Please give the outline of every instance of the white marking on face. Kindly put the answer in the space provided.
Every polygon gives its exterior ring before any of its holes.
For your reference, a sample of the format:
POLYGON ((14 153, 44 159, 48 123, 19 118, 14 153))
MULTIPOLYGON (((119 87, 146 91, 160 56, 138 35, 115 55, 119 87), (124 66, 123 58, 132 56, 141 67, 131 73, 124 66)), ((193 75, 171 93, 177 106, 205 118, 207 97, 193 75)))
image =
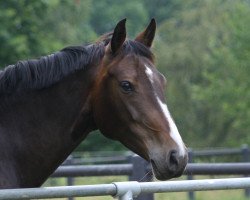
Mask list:
MULTIPOLYGON (((184 157, 186 153, 185 148, 185 146, 180 135, 176 125, 173 120, 168 109, 167 105, 161 101, 157 94, 155 92, 155 96, 159 104, 166 119, 169 123, 170 131, 170 136, 176 143, 179 147, 179 154, 184 157)), ((145 72, 151 83, 152 84, 154 83, 153 76, 153 72, 148 65, 145 65, 145 72)))
POLYGON ((145 65, 145 69, 146 67, 145 72, 146 74, 152 84, 153 84, 154 80, 153 82, 153 72, 148 65, 145 65))
POLYGON ((159 97, 157 95, 156 97, 158 102, 164 114, 164 115, 169 123, 170 129, 170 135, 171 137, 176 143, 179 147, 179 154, 184 157, 186 151, 185 150, 185 146, 180 135, 176 125, 173 120, 168 109, 167 105, 161 101, 159 97))

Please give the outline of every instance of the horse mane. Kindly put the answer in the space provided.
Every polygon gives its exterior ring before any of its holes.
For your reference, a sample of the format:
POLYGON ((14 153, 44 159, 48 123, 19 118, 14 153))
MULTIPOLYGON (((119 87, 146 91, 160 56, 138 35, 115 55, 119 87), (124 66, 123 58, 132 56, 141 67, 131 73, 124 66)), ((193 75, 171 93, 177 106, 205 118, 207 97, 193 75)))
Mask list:
MULTIPOLYGON (((100 61, 104 55, 105 51, 105 46, 110 42, 113 33, 109 33, 100 37, 95 44, 84 46, 70 46, 65 48, 60 51, 47 56, 44 56, 38 59, 28 60, 18 62, 14 65, 10 65, 6 67, 2 70, 0 70, 0 96, 6 94, 10 94, 14 92, 19 92, 25 90, 32 90, 46 88, 59 81, 63 78, 72 73, 78 70, 85 70, 91 63, 100 61)), ((126 54, 132 53, 146 57, 153 60, 153 55, 151 51, 146 47, 142 44, 138 42, 130 40, 126 40, 123 46, 123 52, 126 56, 126 54)))
POLYGON ((44 56, 38 59, 28 60, 18 62, 14 65, 10 65, 4 68, 0 73, 0 96, 3 94, 7 94, 20 91, 32 89, 41 89, 49 86, 57 82, 68 75, 78 70, 82 70, 86 69, 89 64, 93 61, 93 56, 98 61, 104 53, 100 47, 96 45, 89 45, 87 46, 73 46, 67 47, 58 52, 52 54, 47 56, 44 56))

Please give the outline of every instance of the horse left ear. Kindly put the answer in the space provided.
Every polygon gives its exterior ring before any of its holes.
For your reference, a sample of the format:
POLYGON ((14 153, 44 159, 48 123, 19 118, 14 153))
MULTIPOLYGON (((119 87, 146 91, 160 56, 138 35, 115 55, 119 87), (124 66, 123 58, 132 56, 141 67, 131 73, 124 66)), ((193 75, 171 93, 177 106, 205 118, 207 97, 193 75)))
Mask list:
POLYGON ((125 25, 126 21, 126 18, 124 19, 120 21, 119 21, 114 30, 110 44, 110 48, 113 55, 114 54, 118 52, 122 46, 126 38, 126 29, 125 25))
POLYGON ((154 39, 156 28, 156 22, 154 18, 152 18, 150 23, 147 28, 136 37, 135 41, 137 41, 141 43, 150 48, 152 45, 152 43, 154 39))

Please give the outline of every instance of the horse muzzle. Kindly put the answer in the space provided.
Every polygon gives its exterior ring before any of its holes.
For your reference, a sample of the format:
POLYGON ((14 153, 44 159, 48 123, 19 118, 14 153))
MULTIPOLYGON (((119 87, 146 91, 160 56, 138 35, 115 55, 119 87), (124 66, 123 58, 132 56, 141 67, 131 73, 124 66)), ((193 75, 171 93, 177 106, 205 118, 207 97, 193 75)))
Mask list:
POLYGON ((177 177, 181 176, 187 164, 188 158, 187 153, 184 155, 179 155, 179 152, 175 150, 170 150, 164 160, 163 156, 152 156, 151 155, 150 160, 153 170, 153 172, 155 176, 158 180, 166 180, 177 177))

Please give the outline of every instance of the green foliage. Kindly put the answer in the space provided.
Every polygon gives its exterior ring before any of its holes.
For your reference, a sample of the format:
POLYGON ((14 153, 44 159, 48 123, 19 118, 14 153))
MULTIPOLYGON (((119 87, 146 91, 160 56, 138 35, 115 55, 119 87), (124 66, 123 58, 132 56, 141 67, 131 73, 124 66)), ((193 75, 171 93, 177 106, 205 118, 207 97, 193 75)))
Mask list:
POLYGON ((182 133, 191 146, 222 146, 228 145, 232 146, 246 142, 250 142, 250 137, 248 136, 250 120, 249 111, 249 89, 250 84, 248 76, 250 71, 248 67, 249 63, 249 38, 250 29, 247 25, 249 20, 250 6, 246 1, 224 1, 212 0, 208 1, 197 1, 195 5, 193 1, 186 1, 186 6, 190 9, 185 9, 163 23, 160 29, 158 48, 159 65, 162 70, 166 66, 168 75, 170 80, 168 94, 172 94, 168 98, 172 107, 182 133))
MULTIPOLYGON (((96 1, 92 0, 43 0, 39 1, 31 0, 0 0, 0 66, 3 67, 23 59, 28 59, 49 54, 66 46, 93 42, 101 34, 111 31, 117 22, 123 18, 128 18, 127 28, 131 38, 144 29, 150 18, 155 17, 158 23, 158 30, 153 50, 156 54, 158 67, 167 77, 168 81, 167 100, 178 127, 188 146, 196 147, 221 146, 237 146, 241 143, 250 143, 250 133, 250 89, 249 69, 250 57, 250 4, 249 0, 206 0, 202 1, 194 0, 158 0, 154 1, 146 0, 133 1, 113 0, 96 1)), ((117 150, 123 147, 117 143, 108 142, 94 133, 81 145, 79 149, 95 149, 102 144, 102 149, 109 150, 117 150)))
POLYGON ((38 53, 41 40, 37 34, 35 33, 39 33, 39 27, 37 23, 39 19, 43 18, 44 14, 43 10, 46 10, 47 6, 44 2, 40 1, 32 1, 32 5, 29 1, 18 1, 12 0, 8 1, 0 0, 0 42, 1 46, 0 61, 0 65, 10 64, 11 61, 16 61, 19 59, 23 59, 31 55, 38 53))
POLYGON ((70 45, 88 42, 96 38, 96 34, 88 24, 89 16, 89 11, 90 1, 75 1, 45 0, 41 1, 29 0, 22 0, 18 1, 14 0, 4 1, 6 0, 0 0, 0 42, 1 46, 0 59, 0 66, 4 67, 9 64, 12 64, 22 59, 28 59, 51 53, 59 50, 67 45, 70 45))
POLYGON ((101 34, 112 31, 114 27, 118 21, 124 18, 128 18, 127 22, 126 27, 127 25, 128 32, 132 32, 130 36, 135 36, 135 33, 138 33, 138 31, 142 31, 143 27, 147 22, 148 24, 148 14, 145 10, 144 5, 142 0, 135 1, 133 0, 128 0, 124 1, 120 0, 116 1, 110 0, 105 0, 103 1, 99 1, 92 4, 92 8, 90 24, 98 34, 101 34))
POLYGON ((77 147, 76 151, 81 152, 90 151, 124 151, 128 150, 117 141, 112 141, 112 142, 98 131, 93 131, 95 132, 91 132, 84 141, 79 147, 77 147))

